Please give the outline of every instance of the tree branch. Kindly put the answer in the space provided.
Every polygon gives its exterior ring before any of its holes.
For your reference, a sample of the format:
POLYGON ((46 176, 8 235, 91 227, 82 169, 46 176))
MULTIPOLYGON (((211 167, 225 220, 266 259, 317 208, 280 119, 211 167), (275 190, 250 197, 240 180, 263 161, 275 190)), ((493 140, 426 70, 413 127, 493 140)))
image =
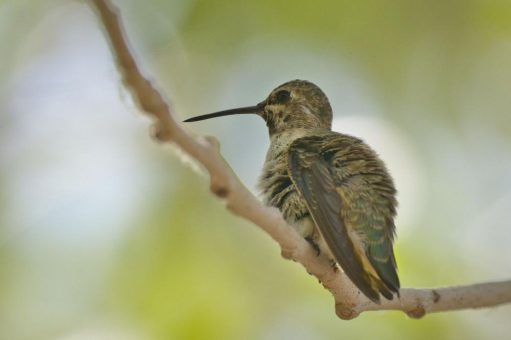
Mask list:
POLYGON ((315 276, 334 297, 336 313, 342 319, 353 319, 363 311, 378 310, 400 310, 415 318, 419 318, 428 313, 463 309, 489 307, 511 302, 511 280, 500 282, 485 283, 462 286, 431 289, 418 289, 404 288, 400 290, 401 297, 390 301, 385 299, 379 304, 375 304, 362 295, 342 271, 333 271, 329 260, 323 256, 318 256, 308 243, 290 226, 284 221, 279 211, 262 205, 241 183, 220 154, 218 142, 213 137, 196 137, 188 133, 172 118, 168 103, 147 78, 142 75, 129 48, 122 28, 118 11, 109 0, 91 0, 103 25, 124 84, 129 89, 142 110, 154 120, 154 137, 161 142, 170 142, 178 146, 204 167, 210 175, 210 189, 218 197, 224 200, 228 209, 234 214, 252 222, 261 228, 279 244, 284 258, 293 260, 302 264, 309 273, 315 276))

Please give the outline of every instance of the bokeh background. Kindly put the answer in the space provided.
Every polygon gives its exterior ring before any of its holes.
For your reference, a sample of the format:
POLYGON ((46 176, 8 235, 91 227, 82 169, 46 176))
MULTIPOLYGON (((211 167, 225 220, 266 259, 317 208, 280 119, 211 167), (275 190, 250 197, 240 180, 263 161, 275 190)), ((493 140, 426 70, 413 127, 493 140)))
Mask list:
MULTIPOLYGON (((367 339, 510 339, 511 307, 430 315, 415 321, 398 312, 372 312, 348 322, 336 319, 331 296, 297 264, 281 259, 277 246, 257 228, 229 214, 208 192, 208 178, 183 163, 173 147, 158 145, 149 138, 149 120, 140 114, 123 88, 100 26, 86 1, 0 0, 0 319, 0 339, 367 339)), ((511 111, 511 2, 504 0, 258 1, 214 0, 117 0, 133 47, 143 68, 171 100, 176 119, 227 108, 256 104, 280 83, 297 78, 313 81, 327 93, 335 111, 335 130, 362 137, 383 156, 397 182, 400 204, 396 250, 403 287, 419 287, 461 284, 511 278, 511 111)), ((268 145, 266 126, 257 117, 239 116, 186 125, 191 132, 218 136, 224 155, 244 183, 256 193, 255 185, 268 145)))

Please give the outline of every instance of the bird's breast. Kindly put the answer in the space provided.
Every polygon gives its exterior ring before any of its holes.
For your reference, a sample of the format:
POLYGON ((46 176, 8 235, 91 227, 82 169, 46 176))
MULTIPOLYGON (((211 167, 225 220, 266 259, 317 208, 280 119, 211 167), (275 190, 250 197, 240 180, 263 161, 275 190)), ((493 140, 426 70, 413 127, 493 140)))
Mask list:
POLYGON ((268 205, 279 209, 288 223, 293 224, 302 219, 309 216, 309 213, 305 201, 294 185, 288 173, 287 158, 288 150, 289 146, 293 140, 302 136, 299 132, 293 135, 283 136, 279 138, 273 138, 270 146, 259 182, 258 186, 262 193, 264 203, 268 205))

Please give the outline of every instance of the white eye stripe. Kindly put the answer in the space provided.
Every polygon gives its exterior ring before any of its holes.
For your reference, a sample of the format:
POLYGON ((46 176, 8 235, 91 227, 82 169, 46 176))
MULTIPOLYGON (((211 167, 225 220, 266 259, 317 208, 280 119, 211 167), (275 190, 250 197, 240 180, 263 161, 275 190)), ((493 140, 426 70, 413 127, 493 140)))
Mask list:
POLYGON ((305 105, 301 104, 300 107, 300 111, 307 114, 312 115, 313 115, 313 114, 309 107, 305 105))

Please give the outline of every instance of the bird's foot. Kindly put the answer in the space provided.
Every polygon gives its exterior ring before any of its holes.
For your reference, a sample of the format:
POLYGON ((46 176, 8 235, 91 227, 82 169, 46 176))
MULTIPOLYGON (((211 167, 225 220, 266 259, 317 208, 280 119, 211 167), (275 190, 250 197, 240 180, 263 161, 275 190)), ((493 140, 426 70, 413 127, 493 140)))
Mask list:
POLYGON ((330 263, 332 268, 334 272, 337 272, 339 269, 336 261, 332 259, 330 259, 330 263))
POLYGON ((318 257, 321 253, 321 250, 319 246, 314 240, 312 236, 309 236, 305 237, 305 239, 312 247, 316 252, 316 254, 318 257))

